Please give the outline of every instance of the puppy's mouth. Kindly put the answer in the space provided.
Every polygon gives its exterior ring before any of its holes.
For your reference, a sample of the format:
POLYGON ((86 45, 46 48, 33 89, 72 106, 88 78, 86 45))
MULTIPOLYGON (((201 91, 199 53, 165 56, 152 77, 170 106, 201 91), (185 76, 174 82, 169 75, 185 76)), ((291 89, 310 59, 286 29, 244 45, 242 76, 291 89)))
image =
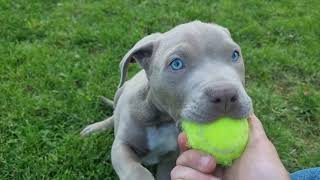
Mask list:
POLYGON ((240 119, 247 118, 252 110, 252 107, 250 97, 248 100, 242 103, 242 105, 237 106, 237 107, 225 112, 218 111, 211 107, 207 107, 204 105, 200 103, 194 101, 191 103, 185 106, 181 112, 181 119, 185 118, 196 122, 203 123, 209 123, 214 121, 222 117, 228 117, 236 119, 240 119))
MULTIPOLYGON (((193 107, 188 107, 182 111, 181 116, 183 118, 198 122, 203 123, 207 123, 219 118, 220 117, 222 117, 222 114, 221 114, 210 112, 203 111, 202 109, 196 109, 193 107)), ((191 106, 193 106, 192 104, 191 106)))
POLYGON ((185 118, 196 122, 203 123, 209 123, 214 121, 220 118, 225 117, 229 117, 235 119, 240 119, 247 118, 249 115, 249 111, 245 112, 236 113, 231 114, 227 113, 212 113, 200 114, 199 112, 193 111, 184 111, 181 116, 183 118, 185 118))

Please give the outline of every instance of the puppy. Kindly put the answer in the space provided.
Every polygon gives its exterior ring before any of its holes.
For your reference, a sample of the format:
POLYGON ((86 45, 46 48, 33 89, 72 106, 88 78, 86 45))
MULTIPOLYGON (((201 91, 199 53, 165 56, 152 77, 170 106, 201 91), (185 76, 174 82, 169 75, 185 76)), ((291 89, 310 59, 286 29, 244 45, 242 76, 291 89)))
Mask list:
POLYGON ((223 116, 227 116, 235 118, 246 118, 252 110, 252 103, 244 88, 245 80, 244 62, 239 45, 233 41, 227 29, 216 24, 202 23, 200 20, 180 25, 164 33, 156 33, 145 37, 135 44, 133 48, 125 55, 120 64, 121 76, 119 86, 113 101, 105 99, 106 103, 115 107, 113 116, 103 121, 87 126, 80 134, 86 135, 114 126, 115 137, 112 147, 111 157, 113 166, 120 179, 129 180, 151 180, 155 177, 142 165, 150 165, 157 164, 157 179, 170 179, 170 171, 174 167, 178 152, 176 140, 179 132, 177 125, 182 117, 201 123, 206 123, 223 116), (137 62, 143 69, 126 82, 128 65, 137 62))

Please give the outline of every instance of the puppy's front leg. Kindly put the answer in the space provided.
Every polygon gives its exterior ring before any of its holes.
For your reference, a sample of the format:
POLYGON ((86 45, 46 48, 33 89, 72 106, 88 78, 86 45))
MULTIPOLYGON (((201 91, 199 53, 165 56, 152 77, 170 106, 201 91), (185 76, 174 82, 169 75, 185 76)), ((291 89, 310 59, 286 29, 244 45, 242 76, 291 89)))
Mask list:
POLYGON ((170 176, 171 170, 175 167, 176 163, 176 158, 169 160, 164 160, 160 161, 160 162, 157 166, 157 170, 156 179, 159 180, 170 180, 170 176))
POLYGON ((111 153, 112 159, 112 163, 115 170, 121 180, 154 180, 154 178, 152 174, 144 167, 140 164, 139 159, 129 146, 125 144, 119 140, 115 139, 114 144, 113 142, 111 153))

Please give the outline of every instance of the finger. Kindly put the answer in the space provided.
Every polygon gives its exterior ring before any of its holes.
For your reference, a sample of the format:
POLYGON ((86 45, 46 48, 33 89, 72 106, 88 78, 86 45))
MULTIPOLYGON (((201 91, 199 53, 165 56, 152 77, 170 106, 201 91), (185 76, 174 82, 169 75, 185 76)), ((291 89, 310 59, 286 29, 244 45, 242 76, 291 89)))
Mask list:
POLYGON ((187 137, 185 133, 183 132, 179 134, 178 139, 178 143, 180 151, 183 152, 187 150, 188 150, 187 139, 187 137))
POLYGON ((220 179, 208 174, 205 174, 193 169, 192 168, 179 165, 172 169, 170 176, 171 175, 171 180, 201 180, 220 180, 220 179))
POLYGON ((264 129, 260 120, 253 114, 251 114, 248 119, 249 120, 250 132, 249 141, 251 141, 251 142, 255 140, 263 138, 267 138, 266 134, 265 133, 264 129))
POLYGON ((183 152, 178 158, 176 162, 177 165, 180 165, 189 167, 201 172, 206 173, 213 173, 213 170, 214 172, 216 166, 216 162, 214 158, 210 155, 206 154, 196 150, 190 150, 183 152))

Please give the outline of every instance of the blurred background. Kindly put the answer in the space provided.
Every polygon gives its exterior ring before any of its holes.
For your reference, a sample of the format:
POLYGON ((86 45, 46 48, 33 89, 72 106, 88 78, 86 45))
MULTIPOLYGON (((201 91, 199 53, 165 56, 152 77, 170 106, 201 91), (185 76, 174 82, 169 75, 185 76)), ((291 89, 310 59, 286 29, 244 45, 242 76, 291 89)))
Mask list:
MULTIPOLYGON (((83 139, 79 137, 80 130, 88 124, 102 119, 112 114, 112 110, 107 108, 99 101, 98 96, 103 95, 112 98, 116 90, 119 78, 118 65, 122 57, 139 39, 150 33, 166 31, 179 24, 195 20, 214 22, 228 28, 236 42, 241 45, 246 67, 247 90, 253 100, 255 112, 262 121, 268 136, 275 145, 286 168, 291 172, 301 169, 320 165, 320 45, 319 41, 320 33, 320 0, 267 0, 263 1, 257 0, 194 0, 186 1, 152 0, 63 0, 0 0, 0 179, 117 179, 110 162, 110 149, 113 138, 112 130, 83 139)), ((140 69, 133 65, 130 69, 131 76, 140 69)))

